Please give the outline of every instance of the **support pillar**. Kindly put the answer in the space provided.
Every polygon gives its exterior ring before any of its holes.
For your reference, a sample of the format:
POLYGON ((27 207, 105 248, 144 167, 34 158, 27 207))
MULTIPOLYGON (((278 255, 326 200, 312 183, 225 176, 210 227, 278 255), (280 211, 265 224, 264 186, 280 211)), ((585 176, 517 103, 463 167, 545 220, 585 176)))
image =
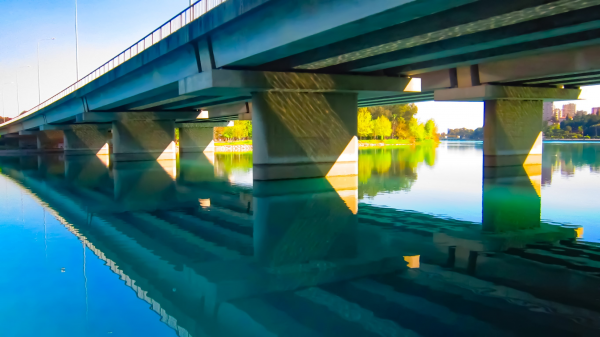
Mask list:
POLYGON ((136 161, 159 160, 172 160, 176 159, 175 131, 175 124, 173 120, 120 120, 112 122, 113 138, 113 157, 115 161, 136 161))
POLYGON ((181 127, 179 130, 179 149, 181 153, 198 152, 214 152, 214 127, 181 127))
POLYGON ((64 138, 63 131, 59 130, 50 130, 46 131, 41 131, 37 132, 37 150, 56 150, 64 148, 64 138))
POLYGON ((37 149, 37 137, 34 135, 20 135, 18 139, 19 145, 19 149, 24 150, 33 150, 37 149))
POLYGON ((535 165, 541 165, 542 157, 543 100, 501 100, 487 100, 484 104, 484 166, 493 167, 535 165))
POLYGON ((268 180, 358 175, 357 103, 357 93, 287 92, 259 92, 253 94, 253 146, 254 180, 268 180))
POLYGON ((68 129, 64 129, 64 139, 65 155, 109 155, 109 134, 108 129, 111 127, 107 125, 96 125, 90 124, 88 125, 73 125, 68 129))

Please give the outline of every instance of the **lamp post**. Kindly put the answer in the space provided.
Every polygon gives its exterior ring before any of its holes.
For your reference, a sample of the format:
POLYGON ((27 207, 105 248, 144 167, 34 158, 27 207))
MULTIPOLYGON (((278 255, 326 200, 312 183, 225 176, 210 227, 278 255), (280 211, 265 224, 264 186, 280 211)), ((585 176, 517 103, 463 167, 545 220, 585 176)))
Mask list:
POLYGON ((53 38, 47 39, 42 39, 38 40, 37 45, 37 60, 38 80, 38 104, 42 103, 41 102, 40 75, 40 63, 39 50, 39 46, 41 41, 48 41, 55 40, 54 36, 53 38))
POLYGON ((17 116, 20 115, 20 111, 19 96, 19 89, 18 70, 22 68, 28 68, 30 67, 28 64, 27 66, 23 66, 18 68, 16 72, 16 77, 17 95, 17 116))
POLYGON ((79 79, 78 70, 78 30, 77 5, 77 0, 75 0, 75 26, 76 48, 76 83, 79 79))
POLYGON ((15 84, 15 82, 4 82, 3 84, 2 82, 2 87, 0 91, 2 94, 2 111, 3 123, 6 122, 5 109, 5 103, 3 95, 4 89, 4 85, 9 84, 15 84))

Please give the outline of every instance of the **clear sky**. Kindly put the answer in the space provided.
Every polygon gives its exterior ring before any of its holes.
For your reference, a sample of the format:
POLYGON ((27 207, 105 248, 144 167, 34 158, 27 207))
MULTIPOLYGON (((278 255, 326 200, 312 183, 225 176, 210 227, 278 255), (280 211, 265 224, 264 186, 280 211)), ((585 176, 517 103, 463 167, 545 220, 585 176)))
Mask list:
MULTIPOLYGON (((3 100, 1 107, 4 115, 10 117, 16 116, 21 111, 30 109, 38 104, 38 75, 36 47, 39 40, 55 37, 55 41, 40 41, 40 89, 42 102, 75 82, 75 0, 0 0, 0 90, 3 100), (17 109, 17 73, 19 88, 19 109, 17 109)), ((177 14, 189 5, 189 0, 148 0, 144 1, 122 0, 78 0, 79 48, 79 75, 82 77, 115 56, 177 14)), ((418 104, 419 112, 417 116, 420 120, 435 119, 441 132, 450 128, 477 128, 483 125, 483 103, 424 102, 418 104)), ((592 107, 600 106, 600 86, 584 95, 590 101, 577 101, 578 108, 590 111, 592 107)))

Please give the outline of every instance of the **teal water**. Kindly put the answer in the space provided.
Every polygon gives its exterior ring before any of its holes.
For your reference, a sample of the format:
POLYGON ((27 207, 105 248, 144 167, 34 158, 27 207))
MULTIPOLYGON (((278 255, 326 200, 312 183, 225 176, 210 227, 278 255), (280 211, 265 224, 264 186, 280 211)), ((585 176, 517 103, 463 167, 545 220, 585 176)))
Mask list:
POLYGON ((269 182, 252 182, 252 154, 187 155, 174 162, 148 163, 110 163, 106 158, 50 156, 0 157, 0 245, 4 254, 0 264, 0 336, 491 336, 593 336, 600 330, 600 228, 597 196, 600 189, 600 143, 544 143, 543 167, 536 169, 483 170, 481 142, 443 142, 439 145, 360 150, 359 177, 269 182))

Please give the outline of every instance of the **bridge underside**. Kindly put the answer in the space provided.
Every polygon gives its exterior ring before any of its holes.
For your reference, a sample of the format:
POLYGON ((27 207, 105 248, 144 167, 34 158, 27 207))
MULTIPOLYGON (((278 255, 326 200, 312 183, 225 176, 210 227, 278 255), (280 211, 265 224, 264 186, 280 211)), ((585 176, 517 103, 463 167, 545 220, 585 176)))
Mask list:
MULTIPOLYGON (((349 2, 344 0, 309 1, 259 0, 229 0, 121 63, 105 74, 59 100, 34 110, 0 126, 0 135, 22 133, 22 147, 33 147, 35 132, 71 129, 71 124, 112 129, 105 144, 112 143, 115 153, 147 150, 158 155, 118 156, 124 158, 160 158, 173 132, 164 128, 181 123, 204 123, 256 119, 253 109, 274 119, 260 121, 267 127, 254 136, 264 137, 264 150, 274 146, 271 142, 297 145, 288 148, 295 164, 310 162, 319 167, 332 162, 330 155, 311 153, 310 141, 332 139, 317 132, 321 128, 319 116, 331 110, 342 121, 352 117, 329 104, 336 95, 345 95, 355 108, 359 107, 428 101, 486 101, 485 120, 486 165, 495 166, 537 163, 541 126, 541 101, 577 100, 581 85, 600 84, 600 0, 450 0, 396 1, 378 0, 349 2), (139 135, 125 134, 114 127, 129 124, 128 134, 148 129, 160 134, 164 142, 152 144, 139 135), (276 92, 282 104, 255 109, 256 98, 276 92), (270 128, 287 127, 286 138, 271 132, 270 128), (509 128, 521 126, 525 136, 511 134, 509 128), (321 95, 322 106, 315 106, 314 95, 321 95), (131 144, 120 144, 123 139, 133 140, 131 144), (298 103, 298 93, 307 100, 298 103)), ((343 134, 356 135, 355 126, 345 126, 343 134)), ((201 144, 193 150, 186 144, 188 152, 211 148, 209 144, 201 144)), ((343 149, 339 158, 348 157, 343 149)), ((88 150, 98 151, 96 144, 88 150)), ((199 137, 199 132, 186 131, 199 137)))

